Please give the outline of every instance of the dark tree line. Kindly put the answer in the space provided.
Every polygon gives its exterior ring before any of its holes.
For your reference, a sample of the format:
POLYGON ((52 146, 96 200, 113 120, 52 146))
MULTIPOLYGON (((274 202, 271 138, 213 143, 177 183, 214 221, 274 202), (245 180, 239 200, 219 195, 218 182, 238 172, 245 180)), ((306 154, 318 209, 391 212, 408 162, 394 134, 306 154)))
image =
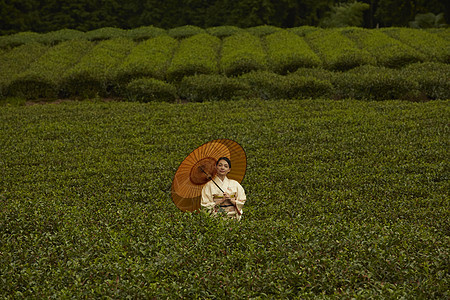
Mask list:
MULTIPOLYGON (((317 26, 333 4, 349 1, 326 0, 171 0, 45 0, 0 0, 0 35, 24 31, 47 32, 67 28, 87 31, 103 27, 134 28, 151 25, 167 29, 185 25, 193 25, 205 28, 224 25, 232 25, 244 28, 266 24, 281 27, 295 27, 305 25, 317 26)), ((363 26, 370 28, 377 26, 408 26, 408 22, 413 20, 416 14, 431 12, 435 14, 444 13, 447 23, 450 16, 450 1, 438 0, 359 0, 370 5, 370 9, 365 12, 363 26)))

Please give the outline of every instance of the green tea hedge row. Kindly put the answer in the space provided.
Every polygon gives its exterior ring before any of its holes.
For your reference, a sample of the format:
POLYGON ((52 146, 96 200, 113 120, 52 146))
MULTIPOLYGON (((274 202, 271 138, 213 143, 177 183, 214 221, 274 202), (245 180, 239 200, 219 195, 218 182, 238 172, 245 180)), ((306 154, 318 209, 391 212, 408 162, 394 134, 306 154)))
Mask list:
POLYGON ((140 77, 152 77, 158 79, 164 79, 166 74, 167 69, 173 56, 174 51, 178 46, 178 41, 168 35, 161 35, 142 42, 132 49, 130 53, 118 67, 117 72, 116 79, 119 84, 126 84, 133 79, 140 77))
POLYGON ((258 26, 247 28, 246 30, 247 32, 258 37, 263 37, 267 35, 272 34, 277 32, 282 31, 282 29, 278 27, 269 25, 260 25, 262 26, 258 26))
POLYGON ((321 61, 317 55, 312 50, 303 38, 289 31, 280 31, 266 36, 265 41, 269 63, 270 69, 277 73, 284 74, 294 71, 301 67, 316 67, 321 65, 321 61))
POLYGON ((366 66, 361 66, 334 77, 332 81, 334 88, 335 97, 340 98, 350 98, 368 100, 410 99, 418 99, 420 95, 419 92, 419 86, 416 80, 402 76, 398 71, 384 67, 366 66))
MULTIPOLYGON (((285 99, 302 99, 326 97, 336 99, 351 98, 361 100, 380 100, 401 99, 419 101, 430 99, 450 99, 450 66, 442 63, 417 63, 400 70, 373 66, 361 66, 346 72, 334 72, 326 69, 310 68, 301 68, 295 72, 285 76, 267 71, 253 71, 237 77, 228 77, 215 74, 211 75, 186 76, 179 84, 173 84, 165 83, 164 88, 172 95, 176 89, 176 97, 161 97, 160 101, 180 99, 195 102, 237 99, 242 98, 285 99)), ((150 101, 156 98, 149 93, 159 94, 161 89, 162 83, 155 87, 155 82, 147 82, 138 80, 138 85, 145 93, 136 89, 127 91, 128 99, 141 99, 141 101, 150 101), (148 100, 141 96, 146 93, 148 100)))
POLYGON ((427 61, 434 61, 446 63, 450 63, 450 45, 447 41, 436 35, 423 30, 416 30, 408 28, 386 28, 381 31, 390 36, 399 40, 403 43, 419 51, 425 55, 427 61))
POLYGON ((450 99, 450 65, 446 64, 429 62, 419 63, 409 65, 400 71, 401 77, 410 81, 412 80, 417 82, 419 91, 428 99, 450 99))
POLYGON ((374 62, 373 57, 364 49, 359 49, 356 44, 337 30, 327 30, 322 29, 309 32, 305 37, 306 41, 310 44, 311 48, 319 55, 323 62, 324 67, 333 70, 340 70, 344 71, 361 65, 370 64, 374 62))
POLYGON ((307 77, 295 75, 284 76, 266 71, 258 71, 242 75, 241 78, 244 82, 247 82, 250 87, 249 96, 265 99, 302 99, 316 97, 318 98, 331 95, 332 89, 333 87, 329 81, 322 80, 311 77, 307 77))
POLYGON ((177 91, 175 87, 171 84, 164 81, 153 78, 140 78, 131 81, 126 87, 126 89, 124 93, 127 100, 129 101, 146 102, 163 101, 170 102, 174 102, 177 98, 177 91))
POLYGON ((354 41, 361 48, 369 52, 371 56, 375 58, 377 65, 392 68, 399 68, 411 63, 425 61, 425 55, 411 47, 395 39, 390 37, 381 31, 364 29, 362 28, 345 28, 340 30, 345 35, 354 41))
POLYGON ((86 40, 72 40, 61 43, 56 46, 51 48, 29 67, 26 71, 16 74, 8 85, 8 96, 21 97, 28 99, 47 98, 57 98, 60 91, 60 82, 67 70, 74 66, 81 58, 81 57, 93 47, 92 43, 86 40))
MULTIPOLYGON (((254 35, 258 37, 263 37, 283 30, 282 28, 266 25, 247 28, 245 29, 234 26, 224 26, 210 27, 205 29, 195 26, 186 25, 167 30, 152 26, 147 26, 126 30, 119 28, 106 27, 84 32, 71 29, 63 29, 51 32, 41 34, 34 32, 22 32, 10 35, 0 36, 0 48, 10 48, 33 42, 38 42, 53 45, 65 41, 73 39, 87 39, 96 41, 113 38, 122 37, 127 37, 136 41, 140 41, 162 35, 168 35, 178 39, 181 39, 202 33, 207 33, 222 38, 239 33, 246 32, 254 35)), ((286 29, 300 36, 304 36, 307 34, 321 28, 310 26, 303 26, 286 29)), ((427 32, 432 35, 450 41, 450 29, 437 29, 433 30, 429 29, 427 32)), ((425 30, 410 29, 417 31, 425 31, 425 30)), ((367 29, 373 31, 374 29, 367 29)))
POLYGON ((249 86, 241 80, 233 77, 228 77, 216 74, 212 75, 199 75, 184 77, 180 84, 178 89, 179 91, 180 98, 184 99, 188 101, 196 102, 211 101, 228 100, 240 98, 248 96, 249 86))
POLYGON ((190 37, 199 34, 206 33, 206 30, 197 26, 187 25, 183 26, 174 28, 168 30, 167 34, 173 37, 174 38, 181 39, 190 37))
POLYGON ((28 43, 21 46, 16 47, 10 51, 4 51, 0 56, 0 98, 7 97, 7 90, 13 78, 22 72, 24 72, 30 65, 41 57, 50 47, 43 45, 39 43, 28 43))
POLYGON ((244 30, 244 29, 234 26, 218 26, 214 27, 210 27, 206 29, 207 33, 217 37, 222 38, 230 36, 238 33, 242 33, 244 30))
POLYGON ((133 40, 125 38, 117 38, 103 41, 96 45, 90 52, 83 56, 79 63, 67 71, 62 80, 61 87, 66 97, 93 97, 97 95, 104 96, 108 94, 115 83, 113 80, 117 75, 118 66, 128 55, 135 45, 133 40))
POLYGON ((263 70, 267 68, 267 58, 260 38, 248 33, 241 33, 223 39, 220 62, 222 72, 228 76, 238 75, 255 70, 263 70))
POLYGON ((167 72, 167 79, 171 81, 179 81, 185 76, 197 74, 215 74, 219 72, 218 59, 218 55, 220 47, 220 39, 216 37, 206 34, 199 34, 185 39, 181 41, 179 47, 174 54, 173 58, 167 72))

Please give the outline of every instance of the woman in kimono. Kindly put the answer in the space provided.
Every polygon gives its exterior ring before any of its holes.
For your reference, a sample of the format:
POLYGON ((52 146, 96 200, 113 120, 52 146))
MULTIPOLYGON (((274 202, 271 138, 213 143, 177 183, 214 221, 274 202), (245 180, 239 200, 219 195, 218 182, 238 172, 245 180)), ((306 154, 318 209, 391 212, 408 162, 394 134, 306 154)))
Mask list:
POLYGON ((225 157, 220 157, 216 163, 216 176, 203 186, 202 193, 201 206, 210 212, 214 215, 222 213, 231 218, 240 220, 243 212, 242 209, 246 200, 245 192, 241 185, 237 181, 227 178, 227 174, 231 171, 231 161, 225 157), (223 191, 223 192, 215 185, 217 184, 223 191))

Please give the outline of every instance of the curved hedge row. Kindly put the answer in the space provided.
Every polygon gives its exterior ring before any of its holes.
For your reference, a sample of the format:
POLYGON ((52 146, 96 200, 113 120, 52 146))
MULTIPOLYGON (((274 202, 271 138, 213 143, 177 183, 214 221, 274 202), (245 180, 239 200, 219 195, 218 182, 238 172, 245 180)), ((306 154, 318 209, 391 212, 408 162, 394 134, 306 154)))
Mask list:
POLYGON ((134 101, 171 101, 178 100, 198 102, 204 101, 227 100, 238 98, 288 99, 328 98, 337 99, 352 98, 362 100, 379 100, 400 99, 418 101, 441 99, 450 99, 450 65, 441 63, 416 63, 402 69, 393 69, 368 65, 358 67, 346 72, 336 72, 320 68, 301 68, 294 72, 287 75, 281 75, 265 70, 254 71, 235 77, 228 77, 216 74, 208 75, 203 74, 184 77, 181 82, 171 83, 150 78, 138 79, 131 81, 126 91, 127 99, 134 101))
POLYGON ((325 67, 332 70, 340 70, 344 71, 361 65, 374 63, 372 56, 364 49, 358 48, 356 44, 337 30, 316 30, 306 34, 305 39, 321 58, 325 67))
POLYGON ((255 70, 262 70, 267 68, 267 58, 260 38, 248 33, 242 33, 240 34, 233 35, 224 39, 222 44, 221 61, 220 61, 222 72, 228 76, 238 75, 255 70))
POLYGON ((414 62, 421 62, 425 60, 425 56, 421 53, 413 48, 395 39, 390 37, 381 31, 358 28, 346 28, 339 30, 344 34, 353 40, 362 49, 366 49, 376 60, 376 65, 392 68, 401 67, 414 62))
POLYGON ((438 35, 432 34, 426 31, 421 30, 417 30, 406 28, 387 28, 382 30, 384 33, 421 52, 426 55, 426 60, 431 61, 435 61, 447 63, 450 63, 450 44, 438 35))
POLYGON ((273 71, 277 73, 284 74, 294 71, 301 67, 317 67, 321 65, 321 61, 317 55, 312 50, 303 38, 289 31, 279 31, 265 37, 265 40, 270 68, 273 71))
POLYGON ((81 59, 79 63, 65 73, 62 80, 61 87, 64 92, 64 96, 69 97, 93 97, 98 95, 105 96, 110 92, 112 87, 115 83, 113 80, 117 75, 118 66, 127 56, 135 45, 135 42, 126 38, 116 38, 109 40, 103 41, 98 44, 88 53, 81 59))
POLYGON ((7 90, 13 78, 18 74, 25 71, 28 67, 50 48, 46 46, 38 43, 29 43, 15 48, 10 51, 6 51, 0 55, 0 98, 7 97, 7 90))
POLYGON ((158 79, 164 79, 166 72, 178 43, 176 39, 166 35, 162 35, 145 41, 144 41, 132 49, 130 53, 126 58, 119 66, 117 72, 117 80, 119 84, 126 83, 133 79, 141 77, 152 77, 158 79))
POLYGON ((206 34, 198 34, 181 41, 179 48, 174 55, 166 76, 169 81, 179 81, 185 76, 197 74, 213 74, 218 73, 219 69, 218 64, 218 54, 220 47, 220 39, 216 37, 206 34))
POLYGON ((81 58, 81 57, 93 47, 92 42, 85 40, 73 40, 61 43, 49 50, 30 66, 27 70, 16 75, 11 81, 8 88, 8 95, 30 99, 43 98, 58 98, 60 82, 67 70, 74 66, 81 58))
MULTIPOLYGON (((17 96, 31 99, 61 97, 123 96, 131 80, 150 77, 159 80, 178 83, 188 76, 203 74, 223 76, 238 76, 255 71, 268 71, 283 75, 293 73, 306 77, 308 73, 335 74, 326 78, 336 87, 346 85, 331 82, 337 73, 324 71, 346 71, 363 66, 374 66, 400 69, 416 62, 448 63, 450 43, 436 34, 449 31, 423 31, 415 29, 397 28, 378 30, 368 30, 359 28, 323 29, 312 27, 304 27, 285 30, 270 26, 261 26, 249 29, 242 29, 231 26, 222 26, 206 29, 186 26, 172 30, 171 35, 150 27, 126 31, 121 29, 104 28, 91 33, 90 39, 75 39, 63 41, 69 34, 80 35, 77 31, 67 30, 40 35, 40 39, 51 34, 61 42, 51 46, 39 43, 30 43, 9 49, 5 48, 0 51, 0 97, 17 96), (132 31, 137 35, 152 37, 138 42, 128 36, 97 41, 95 36, 128 35, 132 31), (304 74, 298 73, 299 68, 304 74)), ((387 69, 385 73, 412 77, 411 72, 418 72, 417 77, 428 83, 421 85, 419 89, 426 87, 426 97, 431 99, 442 98, 446 93, 440 90, 447 80, 437 78, 437 70, 425 70, 412 68, 406 74, 387 69), (421 77, 420 72, 430 74, 421 77)), ((337 76, 361 81, 376 78, 365 74, 360 77, 353 75, 356 71, 350 74, 337 76)), ((214 81, 224 85, 231 83, 227 78, 214 81)), ((16 36, 36 38, 36 34, 24 33, 16 36)), ((265 74, 282 83, 281 77, 265 74)), ((343 92, 334 96, 351 95, 343 88, 343 92)), ((196 84, 189 78, 186 82, 194 88, 196 84)), ((366 94, 364 98, 374 98, 366 94)), ((360 70, 375 70, 370 68, 360 70)))

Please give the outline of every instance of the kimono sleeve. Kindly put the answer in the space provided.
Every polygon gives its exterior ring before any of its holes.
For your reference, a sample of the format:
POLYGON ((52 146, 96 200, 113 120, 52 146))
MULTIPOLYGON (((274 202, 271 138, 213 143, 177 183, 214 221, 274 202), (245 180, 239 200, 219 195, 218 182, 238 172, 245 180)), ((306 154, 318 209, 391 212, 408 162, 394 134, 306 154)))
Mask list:
POLYGON ((242 209, 244 205, 246 200, 246 196, 245 192, 243 188, 240 184, 236 182, 237 184, 237 189, 236 202, 236 206, 242 214, 242 209))
POLYGON ((202 189, 201 206, 203 208, 207 209, 208 211, 212 211, 215 205, 215 201, 214 203, 213 198, 211 187, 211 185, 207 183, 202 189))

